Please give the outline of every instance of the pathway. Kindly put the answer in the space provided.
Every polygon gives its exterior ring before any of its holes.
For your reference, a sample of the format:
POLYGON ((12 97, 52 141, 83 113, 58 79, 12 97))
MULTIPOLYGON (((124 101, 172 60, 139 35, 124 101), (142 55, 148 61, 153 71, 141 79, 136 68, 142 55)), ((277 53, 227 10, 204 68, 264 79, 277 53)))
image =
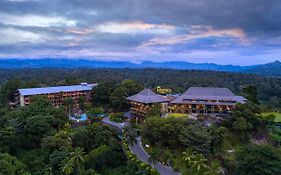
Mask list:
MULTIPOLYGON (((138 137, 137 140, 137 144, 133 145, 134 146, 130 145, 129 147, 132 153, 133 153, 142 161, 148 164, 156 169, 162 175, 180 175, 180 173, 176 172, 170 167, 162 164, 163 163, 158 162, 153 166, 153 164, 150 164, 148 160, 149 158, 149 156, 144 149, 141 142, 141 137, 138 137)), ((102 122, 107 125, 114 127, 122 131, 124 128, 124 127, 129 125, 129 124, 125 122, 123 123, 119 123, 113 122, 109 120, 109 117, 106 117, 102 119, 102 122)))
POLYGON ((125 122, 121 123, 114 122, 109 120, 109 117, 106 117, 102 119, 102 123, 103 123, 110 126, 114 127, 122 131, 127 125, 128 127, 128 123, 125 122))
POLYGON ((151 165, 151 166, 158 170, 158 172, 162 175, 180 175, 180 173, 175 172, 171 167, 161 164, 163 163, 158 162, 153 166, 153 164, 148 161, 149 160, 149 156, 144 149, 141 142, 141 137, 140 137, 138 138, 137 139, 137 144, 133 145, 135 146, 130 146, 130 150, 135 154, 136 154, 139 159, 146 163, 151 165))

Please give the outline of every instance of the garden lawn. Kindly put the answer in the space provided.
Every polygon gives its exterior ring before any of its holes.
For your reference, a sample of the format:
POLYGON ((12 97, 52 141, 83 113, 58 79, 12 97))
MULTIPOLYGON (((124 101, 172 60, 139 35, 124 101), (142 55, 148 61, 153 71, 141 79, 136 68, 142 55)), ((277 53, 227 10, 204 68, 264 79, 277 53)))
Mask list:
POLYGON ((267 115, 271 114, 275 115, 275 120, 273 121, 277 122, 281 122, 281 113, 279 112, 265 112, 261 114, 263 115, 267 115))
POLYGON ((181 118, 188 118, 188 115, 187 114, 175 113, 170 113, 169 112, 168 117, 181 118))

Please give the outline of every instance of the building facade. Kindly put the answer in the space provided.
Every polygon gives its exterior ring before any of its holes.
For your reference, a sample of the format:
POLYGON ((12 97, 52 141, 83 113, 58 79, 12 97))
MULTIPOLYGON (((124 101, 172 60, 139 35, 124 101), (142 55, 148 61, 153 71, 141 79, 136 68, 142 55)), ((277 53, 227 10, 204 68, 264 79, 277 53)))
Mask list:
POLYGON ((88 101, 90 100, 92 91, 92 88, 98 84, 94 84, 82 83, 80 85, 64 86, 51 87, 35 88, 19 89, 16 93, 16 101, 12 104, 15 106, 25 106, 30 104, 33 96, 44 95, 50 100, 54 107, 55 106, 62 106, 65 101, 65 99, 70 98, 74 101, 74 105, 77 105, 79 100, 81 97, 88 101))
POLYGON ((243 97, 234 95, 230 90, 226 88, 204 87, 191 87, 185 92, 174 100, 169 103, 169 112, 173 113, 196 114, 204 114, 229 115, 234 108, 237 103, 245 103, 246 99, 243 97))
POLYGON ((168 100, 164 97, 160 95, 158 95, 151 90, 149 89, 144 89, 144 90, 135 95, 128 97, 127 99, 129 102, 131 106, 130 110, 132 118, 133 117, 145 117, 148 112, 157 104, 160 104, 162 112, 167 111, 168 100))

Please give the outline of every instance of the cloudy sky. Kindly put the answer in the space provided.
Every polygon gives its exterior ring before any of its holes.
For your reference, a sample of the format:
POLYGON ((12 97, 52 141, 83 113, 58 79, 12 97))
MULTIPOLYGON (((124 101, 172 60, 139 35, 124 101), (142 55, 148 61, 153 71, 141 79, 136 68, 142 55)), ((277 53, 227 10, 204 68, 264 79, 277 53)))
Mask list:
POLYGON ((75 59, 80 58, 100 60, 112 60, 138 62, 145 61, 184 61, 200 63, 207 62, 222 64, 249 65, 281 60, 281 0, 276 0, 0 0, 0 58, 66 58, 75 59))

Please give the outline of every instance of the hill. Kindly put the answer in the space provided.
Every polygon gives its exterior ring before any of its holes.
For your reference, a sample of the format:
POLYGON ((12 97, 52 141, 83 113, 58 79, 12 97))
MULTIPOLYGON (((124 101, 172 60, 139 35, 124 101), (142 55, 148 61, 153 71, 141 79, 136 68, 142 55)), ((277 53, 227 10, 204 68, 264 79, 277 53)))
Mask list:
POLYGON ((179 61, 161 62, 157 62, 147 61, 139 63, 133 63, 125 61, 98 61, 94 60, 76 59, 51 59, 45 58, 47 59, 2 59, 0 62, 0 68, 43 68, 47 67, 52 68, 136 68, 134 69, 143 68, 159 68, 180 69, 184 69, 205 70, 228 71, 235 71, 235 72, 243 70, 252 68, 254 66, 248 66, 242 67, 244 66, 224 65, 220 65, 212 63, 194 63, 179 61))
POLYGON ((253 67, 247 69, 241 70, 241 72, 254 74, 266 76, 281 76, 281 62, 279 61, 274 61, 276 62, 269 63, 262 65, 260 65, 253 67))
POLYGON ((180 61, 160 62, 145 61, 140 63, 135 63, 124 61, 103 61, 80 59, 51 59, 47 58, 45 59, 2 59, 0 62, 0 68, 7 69, 30 68, 72 68, 70 69, 77 68, 115 68, 113 69, 126 68, 138 69, 149 68, 174 69, 185 70, 209 70, 213 71, 236 72, 247 73, 260 75, 265 76, 281 76, 281 62, 277 61, 265 64, 249 66, 222 65, 211 63, 193 63, 180 61))

